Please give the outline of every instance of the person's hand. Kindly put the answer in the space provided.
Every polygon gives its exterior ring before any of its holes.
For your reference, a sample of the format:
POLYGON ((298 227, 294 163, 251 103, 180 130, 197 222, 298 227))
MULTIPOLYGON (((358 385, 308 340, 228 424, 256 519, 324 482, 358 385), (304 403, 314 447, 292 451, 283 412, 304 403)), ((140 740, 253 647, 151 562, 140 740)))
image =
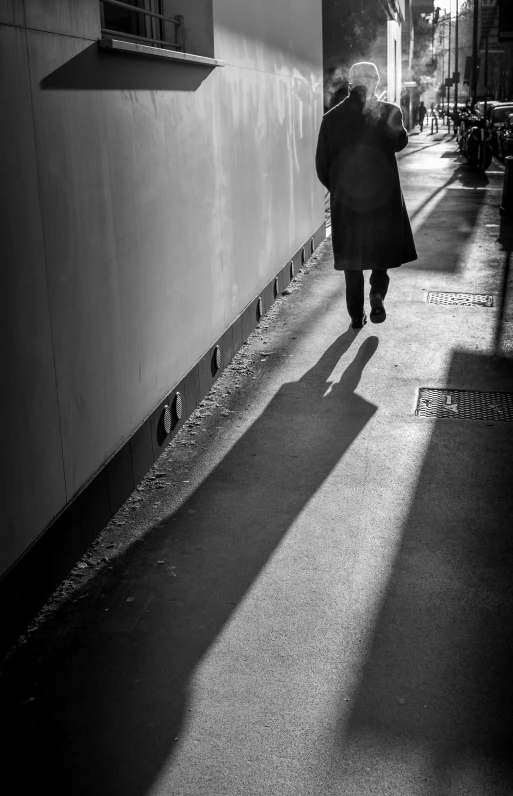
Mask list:
POLYGON ((408 135, 403 123, 403 118, 401 110, 395 106, 386 120, 385 127, 385 133, 394 151, 397 152, 401 151, 406 145, 408 141, 408 135))
POLYGON ((402 133, 404 129, 402 121, 402 113, 398 108, 391 112, 386 120, 385 130, 387 134, 390 138, 395 139, 402 133))

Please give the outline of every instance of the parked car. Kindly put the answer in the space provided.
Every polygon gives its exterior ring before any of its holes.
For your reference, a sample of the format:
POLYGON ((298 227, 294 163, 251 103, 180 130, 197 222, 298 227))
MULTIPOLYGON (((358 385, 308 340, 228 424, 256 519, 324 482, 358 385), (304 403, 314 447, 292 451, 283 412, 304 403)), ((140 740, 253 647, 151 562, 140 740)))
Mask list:
MULTIPOLYGON (((476 102, 473 107, 473 112, 482 119, 484 116, 485 102, 483 99, 482 101, 476 102)), ((490 114, 494 107, 500 103, 494 100, 489 100, 486 102, 487 114, 487 118, 489 119, 490 114)))
POLYGON ((498 155, 503 161, 506 156, 513 156, 513 113, 510 113, 505 122, 498 131, 497 140, 498 155))
POLYGON ((499 153, 498 144, 498 135, 499 131, 505 124, 508 119, 509 115, 513 113, 513 102, 501 103, 494 105, 491 111, 488 115, 489 122, 491 127, 491 140, 492 150, 496 157, 499 153))

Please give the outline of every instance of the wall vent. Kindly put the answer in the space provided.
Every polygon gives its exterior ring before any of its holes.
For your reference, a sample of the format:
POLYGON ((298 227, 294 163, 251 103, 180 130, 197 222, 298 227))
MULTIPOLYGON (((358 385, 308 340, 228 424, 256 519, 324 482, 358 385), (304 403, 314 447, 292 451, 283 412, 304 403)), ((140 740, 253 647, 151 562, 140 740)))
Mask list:
POLYGON ((183 410, 183 403, 181 394, 178 391, 175 395, 174 404, 174 409, 177 420, 179 420, 182 418, 183 410))
POLYGON ((163 424, 166 435, 170 434, 172 427, 172 419, 170 407, 165 404, 163 412, 163 424))

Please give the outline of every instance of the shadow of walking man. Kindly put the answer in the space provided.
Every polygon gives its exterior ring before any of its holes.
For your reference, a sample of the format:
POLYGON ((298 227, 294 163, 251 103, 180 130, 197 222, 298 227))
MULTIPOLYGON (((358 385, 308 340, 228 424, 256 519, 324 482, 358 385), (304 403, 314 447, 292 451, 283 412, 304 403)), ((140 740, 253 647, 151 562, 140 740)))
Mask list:
MULTIPOLYGON (((52 781, 52 793, 139 796, 146 792, 164 766, 172 771, 177 748, 175 740, 185 732, 193 690, 192 677, 199 664, 309 500, 328 477, 378 408, 355 393, 364 369, 378 347, 377 337, 367 337, 338 382, 329 379, 339 360, 358 336, 351 328, 334 341, 317 363, 297 381, 283 384, 264 411, 182 506, 153 528, 115 561, 113 573, 100 575, 98 589, 89 580, 87 592, 103 592, 101 605, 89 605, 70 626, 66 607, 13 657, 3 680, 12 701, 11 761, 16 761, 16 752, 31 761, 30 771, 20 762, 16 778, 37 776, 37 782, 52 781), (29 714, 19 712, 19 702, 28 689, 38 691, 29 714), (164 560, 173 567, 154 566, 164 560)), ((228 748, 233 739, 222 737, 221 744, 228 748)))

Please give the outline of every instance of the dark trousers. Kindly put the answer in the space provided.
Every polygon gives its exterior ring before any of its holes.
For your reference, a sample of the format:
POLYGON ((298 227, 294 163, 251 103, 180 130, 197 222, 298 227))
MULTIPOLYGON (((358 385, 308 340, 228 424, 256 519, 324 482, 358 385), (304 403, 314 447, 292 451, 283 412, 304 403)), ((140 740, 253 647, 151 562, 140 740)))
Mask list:
MULTIPOLYGON (((351 318, 357 320, 361 319, 364 313, 364 271, 344 271, 346 283, 346 301, 348 312, 351 318)), ((372 270, 370 277, 370 298, 375 294, 380 294, 384 300, 388 289, 390 279, 386 270, 372 270)))

